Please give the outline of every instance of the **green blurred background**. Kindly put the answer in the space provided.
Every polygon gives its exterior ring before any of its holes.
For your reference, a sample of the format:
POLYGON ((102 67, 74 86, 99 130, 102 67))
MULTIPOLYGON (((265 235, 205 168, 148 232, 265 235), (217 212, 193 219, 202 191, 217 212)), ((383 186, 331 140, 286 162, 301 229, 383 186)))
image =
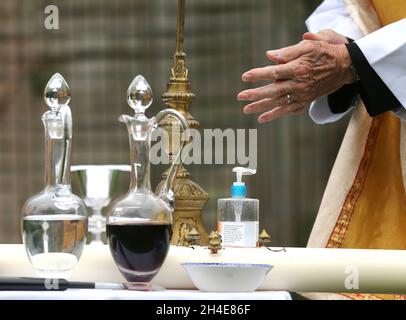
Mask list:
MULTIPOLYGON (((131 112, 126 103, 126 90, 134 75, 143 74, 154 90, 155 102, 148 112, 150 116, 164 107, 159 97, 165 90, 175 44, 176 14, 177 0, 54 0, 50 3, 42 0, 0 0, 0 243, 21 243, 19 224, 21 206, 29 196, 40 191, 44 184, 44 152, 43 129, 40 117, 47 109, 42 98, 43 87, 54 72, 62 73, 70 85, 72 92, 71 106, 74 118, 74 144, 72 164, 124 164, 129 162, 128 140, 125 128, 116 120, 120 114, 131 112), (60 13, 60 30, 44 29, 44 8, 50 4, 57 5, 60 13)), ((321 1, 315 0, 186 0, 186 15, 185 48, 193 91, 197 97, 190 111, 201 122, 201 128, 258 128, 258 174, 248 179, 249 196, 260 199, 260 225, 271 233, 274 245, 305 246, 320 203, 323 192, 346 126, 346 120, 324 127, 313 124, 307 114, 274 121, 270 124, 258 125, 255 116, 242 115, 242 104, 236 101, 236 93, 247 86, 240 81, 241 74, 250 68, 268 64, 265 54, 266 50, 291 45, 301 40, 302 33, 306 30, 304 21, 321 1)), ((209 193, 210 199, 205 209, 204 218, 208 230, 215 228, 217 198, 227 196, 233 177, 231 165, 193 165, 188 168, 194 179, 209 193)), ((152 167, 154 186, 164 168, 152 167)), ((124 192, 128 184, 124 181, 119 192, 124 192)))

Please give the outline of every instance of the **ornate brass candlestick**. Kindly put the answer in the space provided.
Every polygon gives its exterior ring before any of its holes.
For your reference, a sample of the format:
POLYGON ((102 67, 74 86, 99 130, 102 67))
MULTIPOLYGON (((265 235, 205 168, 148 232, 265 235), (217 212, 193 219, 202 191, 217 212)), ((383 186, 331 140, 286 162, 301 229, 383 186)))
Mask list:
MULTIPOLYGON (((194 228, 199 232, 200 238, 198 242, 199 246, 208 244, 208 236, 203 223, 202 212, 204 206, 208 200, 208 194, 196 183, 190 180, 190 173, 182 166, 179 170, 173 186, 173 191, 175 195, 175 209, 173 215, 173 231, 172 244, 179 245, 185 245, 188 232, 194 228)), ((176 49, 173 57, 174 63, 170 73, 170 79, 167 86, 167 90, 162 96, 163 102, 170 107, 182 113, 187 119, 190 128, 198 128, 200 124, 189 112, 189 108, 195 97, 191 91, 188 74, 188 69, 185 64, 185 59, 186 55, 183 51, 183 43, 185 12, 185 0, 178 0, 178 13, 176 43, 176 49)), ((172 154, 176 153, 172 148, 173 131, 172 129, 179 126, 178 120, 171 116, 169 116, 160 121, 159 126, 167 131, 169 136, 169 144, 168 148, 170 161, 172 161, 172 154)), ((162 188, 163 181, 157 187, 162 188)), ((166 171, 162 176, 166 178, 166 171)))

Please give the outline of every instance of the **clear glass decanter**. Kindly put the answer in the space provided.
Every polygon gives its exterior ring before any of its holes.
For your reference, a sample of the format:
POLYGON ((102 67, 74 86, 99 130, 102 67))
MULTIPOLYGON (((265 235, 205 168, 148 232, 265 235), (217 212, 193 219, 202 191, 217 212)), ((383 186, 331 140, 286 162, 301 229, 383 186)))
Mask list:
POLYGON ((64 78, 59 74, 55 74, 50 79, 44 91, 44 99, 50 110, 43 114, 42 119, 45 130, 45 152, 46 156, 45 171, 45 186, 44 190, 28 199, 22 209, 22 236, 26 251, 33 267, 39 277, 52 278, 65 278, 69 277, 80 257, 86 241, 87 221, 87 214, 85 205, 82 200, 71 192, 70 175, 70 165, 72 141, 72 115, 68 104, 70 100, 70 90, 64 78))
POLYGON ((109 209, 107 221, 107 234, 111 253, 119 270, 128 282, 127 287, 134 290, 154 290, 150 283, 160 269, 167 255, 172 234, 172 209, 173 194, 171 187, 181 162, 181 154, 185 143, 181 141, 179 150, 168 173, 165 184, 157 196, 151 189, 150 180, 150 159, 151 133, 158 128, 158 123, 163 117, 170 115, 178 118, 183 130, 187 130, 187 122, 182 114, 172 109, 165 109, 159 112, 155 117, 147 118, 143 112, 152 104, 152 90, 144 78, 139 75, 133 81, 128 89, 127 96, 128 103, 135 112, 134 116, 121 115, 119 121, 125 123, 128 130, 131 153, 131 180, 128 193, 113 202, 109 209))

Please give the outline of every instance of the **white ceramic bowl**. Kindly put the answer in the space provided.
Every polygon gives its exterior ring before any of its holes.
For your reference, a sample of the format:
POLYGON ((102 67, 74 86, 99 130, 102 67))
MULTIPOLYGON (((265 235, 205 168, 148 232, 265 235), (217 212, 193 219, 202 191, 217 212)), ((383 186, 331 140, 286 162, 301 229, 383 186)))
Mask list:
POLYGON ((251 292, 256 290, 261 285, 269 271, 274 266, 267 264, 226 263, 200 262, 187 262, 182 264, 196 287, 202 291, 211 292, 251 292))

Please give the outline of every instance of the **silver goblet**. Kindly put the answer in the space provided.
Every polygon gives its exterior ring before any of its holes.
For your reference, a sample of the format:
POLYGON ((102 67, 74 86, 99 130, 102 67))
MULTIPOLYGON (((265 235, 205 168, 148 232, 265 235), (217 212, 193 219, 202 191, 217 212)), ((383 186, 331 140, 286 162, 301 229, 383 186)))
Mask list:
POLYGON ((130 172, 132 168, 128 165, 78 165, 74 166, 71 166, 71 172, 75 174, 78 178, 84 202, 85 202, 86 206, 92 209, 93 213, 88 219, 88 231, 93 234, 91 244, 103 244, 102 237, 102 233, 106 231, 106 219, 102 214, 102 209, 106 207, 110 204, 115 187, 120 173, 125 172, 130 172))

